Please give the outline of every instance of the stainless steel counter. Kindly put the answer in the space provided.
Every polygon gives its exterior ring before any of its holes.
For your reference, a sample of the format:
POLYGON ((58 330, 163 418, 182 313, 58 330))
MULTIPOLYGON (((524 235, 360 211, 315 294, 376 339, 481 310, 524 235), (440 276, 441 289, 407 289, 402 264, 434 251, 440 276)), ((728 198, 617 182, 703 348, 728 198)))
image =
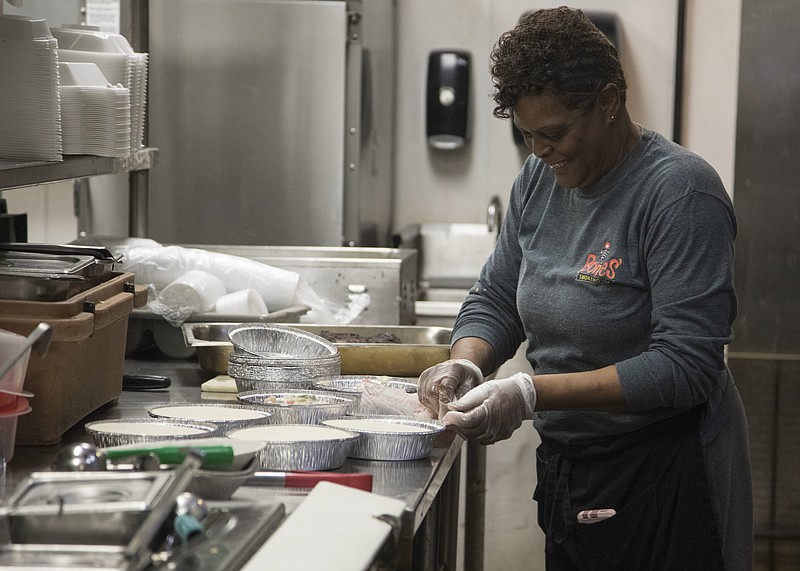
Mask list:
MULTIPOLYGON (((408 506, 402 522, 399 551, 397 555, 398 569, 431 570, 456 569, 460 454, 464 441, 448 432, 442 435, 429 459, 406 462, 386 462, 349 459, 337 472, 367 472, 373 474, 373 492, 403 501, 408 506)), ((195 359, 180 360, 170 359, 154 352, 126 360, 125 373, 131 375, 164 375, 171 379, 171 388, 139 391, 124 391, 117 401, 98 410, 67 432, 59 445, 46 447, 18 446, 7 470, 6 494, 34 471, 48 470, 55 453, 68 443, 92 441, 82 426, 87 421, 120 418, 147 417, 147 409, 154 404, 170 402, 177 403, 216 402, 208 398, 212 393, 201 393, 200 385, 212 375, 202 370, 195 359)), ((285 503, 288 513, 303 500, 303 492, 246 486, 237 491, 233 498, 264 494, 285 503)))

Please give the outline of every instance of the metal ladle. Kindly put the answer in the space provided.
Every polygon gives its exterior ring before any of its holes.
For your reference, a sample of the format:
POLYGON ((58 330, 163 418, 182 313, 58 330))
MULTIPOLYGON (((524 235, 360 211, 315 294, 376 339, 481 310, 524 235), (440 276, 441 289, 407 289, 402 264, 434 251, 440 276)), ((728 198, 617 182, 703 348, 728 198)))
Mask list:
POLYGON ((1 380, 30 349, 35 349, 40 356, 44 356, 49 348, 52 336, 52 329, 47 323, 39 323, 35 329, 31 332, 10 359, 0 365, 0 378, 1 380))
POLYGON ((88 443, 79 443, 62 448, 56 455, 52 464, 52 468, 56 471, 107 471, 107 457, 105 453, 88 443))
POLYGON ((110 464, 108 455, 103 451, 88 443, 78 443, 62 448, 56 455, 51 466, 54 471, 104 471, 111 470, 156 471, 160 469, 160 462, 157 455, 153 453, 143 453, 131 455, 127 464, 110 464))

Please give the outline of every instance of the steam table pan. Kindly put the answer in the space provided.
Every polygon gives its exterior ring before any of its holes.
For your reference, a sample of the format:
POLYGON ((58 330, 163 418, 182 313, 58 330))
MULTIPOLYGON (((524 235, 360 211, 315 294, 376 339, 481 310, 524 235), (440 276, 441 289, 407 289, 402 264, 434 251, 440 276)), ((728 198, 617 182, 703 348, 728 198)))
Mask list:
MULTIPOLYGON (((399 339, 400 343, 343 343, 333 342, 341 357, 341 374, 383 375, 401 377, 418 377, 425 369, 449 358, 451 329, 443 327, 363 325, 333 325, 287 324, 289 326, 319 335, 326 332, 352 334, 365 338, 388 333, 399 339)), ((204 323, 185 323, 182 327, 185 343, 196 350, 199 363, 204 370, 218 374, 227 374, 229 358, 234 348, 228 337, 228 331, 237 324, 216 321, 204 323)))
POLYGON ((0 299, 22 301, 64 301, 97 285, 108 278, 113 267, 113 260, 106 261, 87 255, 62 255, 27 252, 5 251, 0 246, 0 299))

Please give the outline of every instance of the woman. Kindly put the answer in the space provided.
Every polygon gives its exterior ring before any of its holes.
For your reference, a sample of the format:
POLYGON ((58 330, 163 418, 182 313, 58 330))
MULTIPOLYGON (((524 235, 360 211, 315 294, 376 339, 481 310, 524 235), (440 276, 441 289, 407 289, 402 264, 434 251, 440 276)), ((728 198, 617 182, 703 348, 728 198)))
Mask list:
POLYGON ((487 444, 507 438, 528 418, 543 440, 537 454, 539 523, 546 535, 547 569, 752 569, 752 500, 746 420, 741 400, 723 358, 737 307, 733 285, 734 210, 718 176, 704 160, 632 121, 625 107, 626 83, 616 49, 581 11, 564 8, 531 12, 500 38, 491 55, 496 117, 512 119, 531 152, 512 188, 507 214, 495 249, 465 301, 453 330, 451 359, 421 374, 419 400, 465 437, 487 444), (526 342, 535 377, 520 373, 505 379, 483 380, 526 342))

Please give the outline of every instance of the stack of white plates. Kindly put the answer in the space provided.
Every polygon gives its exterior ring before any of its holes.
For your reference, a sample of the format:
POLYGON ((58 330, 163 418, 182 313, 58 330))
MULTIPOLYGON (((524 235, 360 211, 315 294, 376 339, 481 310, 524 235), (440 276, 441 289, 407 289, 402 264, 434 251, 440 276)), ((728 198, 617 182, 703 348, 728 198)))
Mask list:
POLYGON ((58 41, 60 61, 90 63, 96 64, 110 84, 122 86, 130 91, 130 152, 135 151, 143 146, 144 119, 148 54, 134 52, 126 38, 120 34, 106 33, 90 27, 77 27, 73 28, 54 28, 51 32, 58 41))
POLYGON ((57 44, 45 20, 24 16, 0 14, 0 109, 4 110, 0 115, 0 157, 7 159, 62 161, 62 142, 61 133, 57 44))
POLYGON ((147 53, 135 53, 130 56, 132 68, 131 78, 131 82, 129 87, 131 95, 131 150, 132 152, 143 147, 148 69, 148 63, 149 59, 147 53))
POLYGON ((130 153, 130 130, 131 126, 129 90, 119 85, 111 85, 95 63, 61 62, 59 66, 60 72, 61 117, 64 154, 88 154, 101 156, 124 157, 130 153))

